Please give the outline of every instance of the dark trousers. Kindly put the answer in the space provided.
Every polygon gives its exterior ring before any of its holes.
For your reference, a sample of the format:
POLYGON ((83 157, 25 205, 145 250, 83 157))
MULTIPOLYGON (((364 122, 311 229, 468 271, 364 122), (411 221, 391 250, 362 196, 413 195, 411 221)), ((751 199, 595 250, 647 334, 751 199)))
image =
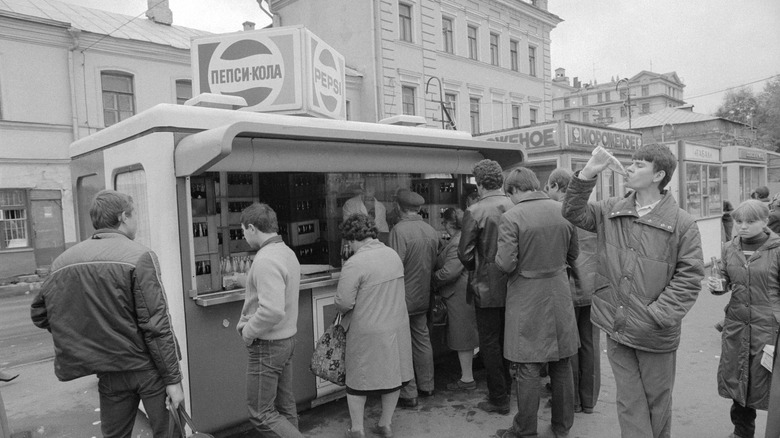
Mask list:
POLYGON ((575 393, 575 405, 584 408, 594 408, 598 400, 600 389, 600 329, 593 325, 590 319, 591 313, 591 305, 574 307, 581 346, 577 354, 572 357, 572 365, 575 393))
POLYGON ((730 410, 731 421, 734 425, 734 434, 742 438, 753 438, 755 433, 755 428, 756 410, 752 408, 742 406, 734 400, 730 410))
POLYGON ((508 367, 503 356, 505 307, 489 308, 476 307, 476 315, 480 353, 487 375, 488 396, 491 403, 498 405, 505 405, 509 403, 508 391, 511 380, 508 367))
POLYGON ((566 434, 573 425, 574 417, 574 389, 571 365, 569 358, 565 358, 555 362, 543 363, 512 363, 517 399, 518 411, 513 421, 513 432, 518 437, 530 437, 537 436, 537 426, 541 387, 540 388, 541 370, 547 364, 552 390, 552 405, 551 420, 553 432, 557 434, 566 434))
POLYGON ((140 400, 143 402, 155 438, 166 438, 168 431, 169 414, 165 405, 167 395, 166 386, 155 369, 149 370, 102 373, 98 374, 98 384, 100 407, 101 429, 104 438, 131 438, 140 400))

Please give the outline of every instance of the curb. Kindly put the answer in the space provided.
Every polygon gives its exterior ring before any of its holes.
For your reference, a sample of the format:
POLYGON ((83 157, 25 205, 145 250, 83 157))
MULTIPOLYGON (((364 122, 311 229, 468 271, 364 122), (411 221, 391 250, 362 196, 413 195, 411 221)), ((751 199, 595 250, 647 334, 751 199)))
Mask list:
POLYGON ((27 295, 37 291, 41 288, 42 282, 35 282, 31 283, 21 283, 6 285, 0 285, 0 299, 4 298, 27 295))

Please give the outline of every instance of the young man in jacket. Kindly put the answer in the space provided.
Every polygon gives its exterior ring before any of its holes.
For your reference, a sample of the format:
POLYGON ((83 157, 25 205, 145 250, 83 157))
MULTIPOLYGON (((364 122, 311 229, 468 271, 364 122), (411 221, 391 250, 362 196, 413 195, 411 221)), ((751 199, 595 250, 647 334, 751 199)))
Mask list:
POLYGON ((508 368, 504 362, 503 346, 507 276, 496 266, 495 259, 497 249, 498 229, 501 215, 513 207, 513 203, 502 191, 503 181, 502 168, 496 161, 485 159, 474 165, 472 172, 475 179, 480 199, 466 210, 463 220, 458 255, 465 268, 470 271, 469 276, 470 288, 467 294, 467 302, 475 304, 480 354, 487 372, 488 400, 479 403, 478 407, 487 412, 494 412, 504 415, 510 413, 509 398, 511 383, 508 368))
MULTIPOLYGON (((580 343, 578 353, 572 357, 571 361, 573 373, 575 402, 574 406, 575 412, 592 413, 597 402, 600 390, 600 330, 591 323, 591 305, 598 260, 596 234, 579 229, 578 234, 579 255, 570 269, 570 284, 580 343)), ((562 202, 568 188, 572 175, 570 170, 560 167, 553 170, 548 179, 546 191, 553 200, 562 202)))
POLYGON ((397 252, 403 263, 406 301, 411 333, 413 362, 415 377, 407 385, 402 388, 398 404, 403 408, 412 408, 418 405, 418 396, 429 397, 434 394, 434 372, 433 351, 427 323, 427 315, 431 299, 431 283, 436 260, 439 241, 439 234, 418 213, 425 200, 422 196, 407 189, 401 189, 396 196, 397 208, 400 214, 400 220, 389 233, 389 247, 397 252))
POLYGON ((169 416, 165 405, 176 407, 183 402, 178 346, 172 328, 156 255, 149 249, 134 241, 137 226, 132 197, 112 190, 104 190, 97 194, 90 208, 90 215, 95 232, 92 237, 68 249, 53 262, 51 272, 32 304, 31 315, 34 324, 51 332, 55 348, 55 373, 59 380, 66 381, 97 373, 100 402, 101 431, 105 438, 131 436, 139 401, 143 401, 155 437, 163 437, 167 433, 169 416))
POLYGON ((248 354, 247 381, 247 401, 250 421, 262 437, 303 438, 298 429, 298 418, 293 389, 293 373, 292 364, 297 328, 300 276, 300 265, 294 252, 286 245, 278 234, 278 224, 275 212, 267 204, 255 203, 242 211, 240 220, 245 240, 257 251, 246 280, 245 302, 236 328, 247 348, 248 354))
POLYGON ((666 437, 671 436, 671 414, 673 385, 676 368, 676 353, 680 340, 682 319, 694 304, 700 290, 704 272, 700 236, 697 225, 664 188, 671 178, 676 166, 676 159, 669 149, 662 145, 651 144, 640 147, 632 157, 633 164, 627 168, 626 187, 633 189, 631 195, 606 199, 595 203, 588 203, 588 199, 597 181, 598 174, 608 167, 608 157, 593 155, 584 168, 573 176, 564 199, 563 216, 579 227, 597 234, 599 262, 592 304, 592 322, 606 332, 608 356, 616 381, 616 401, 622 436, 627 438, 666 437))

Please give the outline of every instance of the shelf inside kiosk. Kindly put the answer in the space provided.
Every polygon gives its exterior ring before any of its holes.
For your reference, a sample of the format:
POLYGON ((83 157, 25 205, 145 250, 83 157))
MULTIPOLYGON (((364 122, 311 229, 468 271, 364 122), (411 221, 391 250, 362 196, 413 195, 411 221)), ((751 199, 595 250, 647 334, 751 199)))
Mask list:
POLYGON ((376 221, 380 240, 387 244, 390 229, 399 219, 394 198, 399 189, 406 188, 418 193, 426 200, 419 214, 446 239, 441 220, 442 213, 449 207, 464 208, 467 183, 463 175, 430 175, 403 173, 311 173, 281 172, 275 173, 213 172, 190 178, 194 259, 192 268, 195 275, 196 290, 192 297, 202 306, 242 300, 246 281, 255 253, 245 240, 241 226, 241 212, 256 201, 268 204, 276 212, 279 235, 296 254, 301 265, 301 288, 336 280, 348 252, 338 227, 349 214, 360 212, 371 215, 376 221))

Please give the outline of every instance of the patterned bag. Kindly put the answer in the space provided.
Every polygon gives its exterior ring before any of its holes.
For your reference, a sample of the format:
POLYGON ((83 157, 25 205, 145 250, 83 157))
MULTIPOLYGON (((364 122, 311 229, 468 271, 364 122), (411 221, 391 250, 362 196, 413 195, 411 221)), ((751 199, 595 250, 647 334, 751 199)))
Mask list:
POLYGON ((435 294, 434 299, 433 305, 431 307, 431 320, 433 326, 446 326, 448 323, 448 313, 446 303, 441 295, 435 294))
POLYGON ((321 378, 341 386, 345 386, 345 364, 346 342, 346 333, 344 329, 341 325, 341 314, 339 313, 332 324, 327 328, 316 344, 311 360, 310 369, 312 373, 321 378))

